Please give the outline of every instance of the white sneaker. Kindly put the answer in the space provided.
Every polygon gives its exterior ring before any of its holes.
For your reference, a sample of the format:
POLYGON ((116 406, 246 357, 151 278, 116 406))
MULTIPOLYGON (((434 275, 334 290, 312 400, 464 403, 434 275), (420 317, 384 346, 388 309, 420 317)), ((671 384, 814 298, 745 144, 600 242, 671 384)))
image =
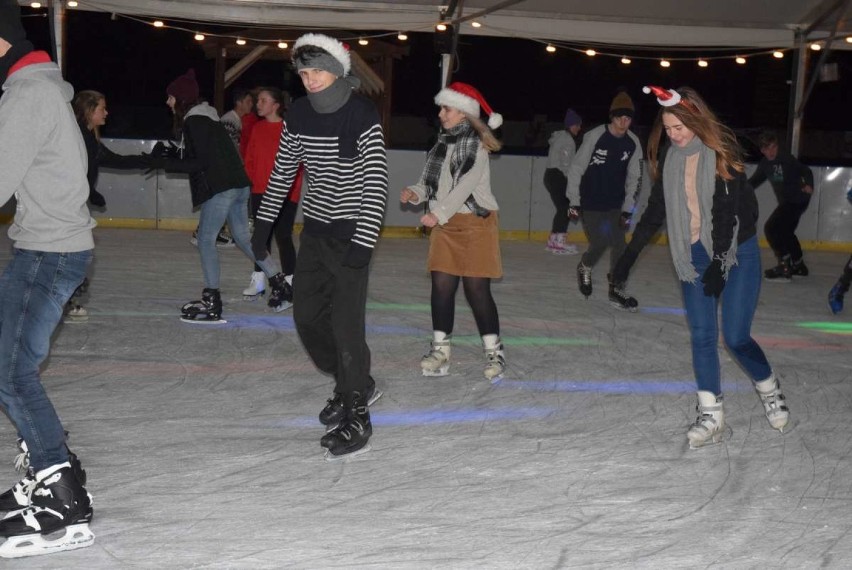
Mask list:
POLYGON ((715 443, 719 443, 722 439, 725 427, 722 396, 717 396, 709 391, 697 391, 698 401, 696 409, 698 413, 696 420, 690 427, 687 433, 690 448, 694 449, 715 443))
POLYGON ((503 374, 506 367, 503 346, 498 335, 492 334, 482 336, 486 359, 486 365, 484 371, 484 376, 489 380, 499 379, 503 374))
POLYGON ((780 386, 773 372, 768 379, 753 384, 764 407, 765 414, 772 428, 783 432, 789 421, 789 410, 786 404, 785 397, 780 390, 780 386))

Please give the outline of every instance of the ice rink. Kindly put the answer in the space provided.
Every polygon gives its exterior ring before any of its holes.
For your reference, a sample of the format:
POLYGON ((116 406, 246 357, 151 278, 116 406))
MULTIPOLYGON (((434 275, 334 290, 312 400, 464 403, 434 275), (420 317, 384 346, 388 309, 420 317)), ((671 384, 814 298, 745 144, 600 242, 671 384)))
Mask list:
MULTIPOLYGON (((781 379, 795 427, 783 435, 770 429, 750 382, 723 351, 722 362, 729 440, 713 447, 689 451, 684 433, 694 418, 694 384, 688 333, 667 247, 649 247, 639 259, 628 287, 642 309, 634 315, 611 308, 606 297, 607 255, 595 269, 593 297, 585 301, 575 287, 577 256, 556 257, 544 251, 544 243, 502 242, 505 278, 494 286, 508 365, 506 377, 493 384, 482 377, 484 360, 472 315, 459 291, 451 376, 424 379, 418 365, 431 336, 425 239, 382 239, 373 261, 367 319, 374 375, 384 395, 372 408, 374 433, 371 452, 340 462, 326 462, 318 442, 324 431, 316 416, 331 393, 332 381, 313 369, 294 330, 291 310, 274 315, 262 303, 241 300, 252 266, 237 249, 221 250, 225 326, 182 324, 178 307, 202 293, 200 262, 186 232, 99 228, 88 305, 90 322, 59 327, 42 378, 89 476, 88 488, 94 496, 93 547, 61 554, 0 562, 2 569, 239 568, 479 569, 644 568, 852 568, 852 305, 838 318, 830 314, 825 299, 849 254, 806 251, 811 274, 787 284, 764 283, 753 332, 781 379)), ((0 481, 4 490, 20 478, 13 465, 16 434, 10 422, 0 421, 0 481)), ((0 263, 5 267, 11 248, 4 229, 0 238, 0 263)), ((775 260, 763 249, 764 267, 775 260)))

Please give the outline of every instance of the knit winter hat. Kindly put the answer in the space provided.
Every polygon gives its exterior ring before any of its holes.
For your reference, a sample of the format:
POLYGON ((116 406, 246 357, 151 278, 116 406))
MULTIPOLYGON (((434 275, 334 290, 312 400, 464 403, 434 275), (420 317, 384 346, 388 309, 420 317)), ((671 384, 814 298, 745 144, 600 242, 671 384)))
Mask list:
POLYGON ((349 51, 349 47, 336 39, 322 34, 309 33, 302 36, 297 40, 293 47, 294 58, 293 62, 297 70, 306 69, 321 69, 339 77, 343 77, 349 74, 351 69, 351 57, 349 51), (307 54, 299 54, 299 49, 305 46, 315 46, 328 53, 319 55, 307 54))
POLYGON ((632 100, 626 92, 620 91, 614 98, 611 104, 609 112, 609 117, 627 116, 632 118, 635 110, 632 100))
POLYGON ((486 101, 482 94, 475 88, 468 84, 460 82, 455 82, 443 89, 435 96, 434 100, 437 105, 452 107, 475 117, 479 117, 481 108, 488 116, 487 124, 492 129, 496 129, 502 125, 503 121, 502 115, 493 111, 486 101))
POLYGON ((0 37, 10 44, 14 45, 21 41, 26 40, 26 33, 21 22, 20 7, 16 0, 0 0, 0 37))
POLYGON ((564 123, 565 128, 567 129, 573 126, 582 124, 582 119, 580 115, 575 111, 573 109, 569 108, 566 112, 564 123))
POLYGON ((189 69, 186 73, 178 77, 169 84, 166 89, 167 94, 174 97, 178 100, 186 102, 195 102, 199 97, 199 87, 195 75, 194 69, 189 69))

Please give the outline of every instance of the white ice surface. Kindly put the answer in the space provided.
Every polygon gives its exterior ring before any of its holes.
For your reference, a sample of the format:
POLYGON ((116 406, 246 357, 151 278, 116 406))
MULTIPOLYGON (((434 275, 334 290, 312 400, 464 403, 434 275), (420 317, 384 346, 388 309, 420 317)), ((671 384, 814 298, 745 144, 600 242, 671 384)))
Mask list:
MULTIPOLYGON (((546 254, 543 243, 503 242, 505 278, 494 286, 508 363, 505 380, 492 386, 482 375, 484 361, 469 308, 459 292, 451 376, 422 378, 418 362, 428 346, 431 326, 425 240, 382 240, 373 262, 367 317, 374 375, 386 395, 373 407, 373 451, 352 460, 332 464, 323 459, 317 415, 333 385, 312 367, 293 328, 292 311, 273 314, 261 303, 243 302, 240 292, 249 282, 252 267, 237 249, 221 251, 226 326, 202 328, 179 321, 179 306, 201 295, 200 264, 187 232, 98 229, 87 324, 60 326, 42 378, 89 476, 89 490, 95 495, 92 548, 0 564, 3 569, 228 568, 852 568, 852 356, 852 305, 838 318, 828 313, 826 295, 845 262, 846 254, 808 252, 811 275, 783 285, 764 283, 753 331, 781 379, 797 427, 784 435, 770 429, 747 378, 722 351, 726 414, 733 436, 724 444, 691 452, 686 446, 685 430, 694 417, 694 385, 687 328, 666 247, 651 247, 641 256, 627 289, 640 300, 639 314, 612 310, 606 299, 606 256, 594 271, 594 297, 585 301, 576 289, 576 258, 546 254), (846 335, 801 326, 805 321, 845 325, 846 335)), ((10 487, 19 477, 13 468, 16 433, 9 422, 0 421, 0 484, 10 487)), ((0 237, 0 264, 9 260, 8 238, 0 237)))

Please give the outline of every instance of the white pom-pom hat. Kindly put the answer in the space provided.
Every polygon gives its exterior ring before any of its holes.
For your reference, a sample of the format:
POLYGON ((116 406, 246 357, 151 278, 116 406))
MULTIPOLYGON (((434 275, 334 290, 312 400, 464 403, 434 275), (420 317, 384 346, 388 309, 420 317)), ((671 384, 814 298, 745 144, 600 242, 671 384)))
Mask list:
POLYGON ((351 69, 351 58, 348 46, 336 39, 322 34, 309 33, 300 37, 293 46, 294 51, 303 46, 308 45, 316 46, 323 49, 338 61, 342 65, 344 72, 344 76, 349 74, 351 69))
POLYGON ((657 98, 659 104, 664 107, 670 107, 676 105, 681 102, 682 99, 680 94, 673 89, 667 89, 656 86, 643 86, 642 91, 647 94, 653 93, 657 98))
POLYGON ((475 117, 479 117, 481 108, 488 116, 487 124, 492 129, 496 129, 502 125, 503 121, 502 115, 493 111, 481 93, 475 88, 468 84, 460 82, 454 82, 440 91, 434 98, 435 103, 440 106, 452 107, 475 117))

